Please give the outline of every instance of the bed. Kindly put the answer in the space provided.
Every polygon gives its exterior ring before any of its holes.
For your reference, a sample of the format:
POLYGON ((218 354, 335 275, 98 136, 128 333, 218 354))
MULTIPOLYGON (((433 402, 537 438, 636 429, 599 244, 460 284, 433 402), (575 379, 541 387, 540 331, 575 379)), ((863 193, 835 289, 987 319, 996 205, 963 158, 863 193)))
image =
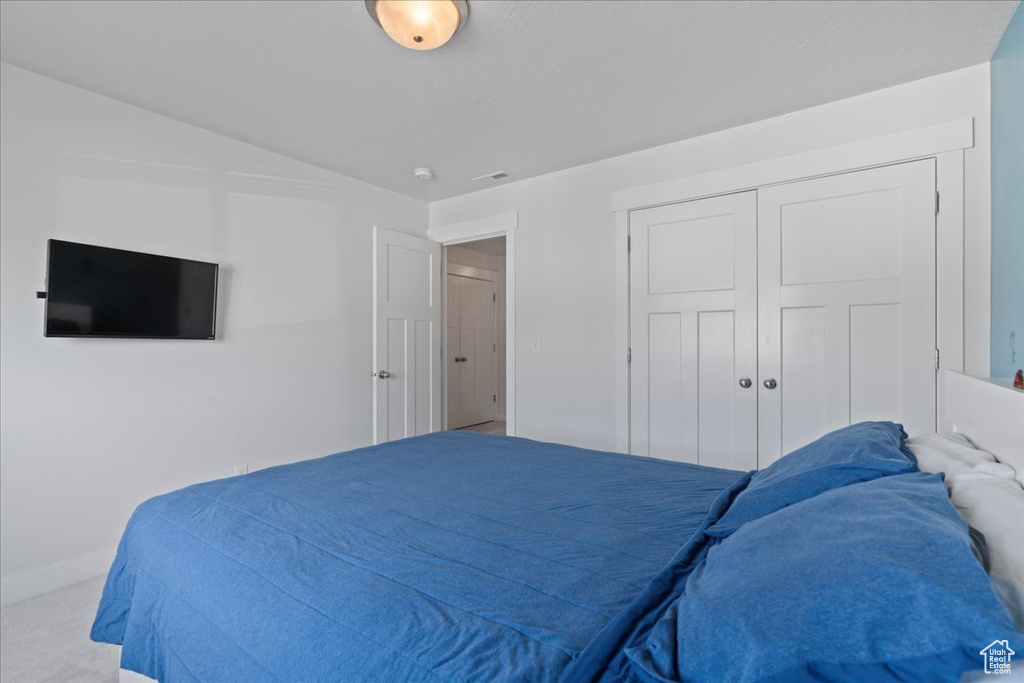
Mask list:
POLYGON ((810 451, 813 466, 777 479, 745 473, 474 433, 442 432, 202 484, 152 499, 139 507, 124 533, 92 630, 94 640, 122 644, 123 681, 136 673, 162 681, 401 681, 426 680, 546 681, 878 679, 878 671, 919 681, 982 664, 982 657, 958 644, 991 635, 1008 648, 1024 645, 966 543, 968 531, 949 502, 940 476, 918 471, 892 423, 879 423, 810 451), (778 650, 778 614, 801 613, 799 624, 814 625, 817 618, 850 625, 846 636, 912 628, 889 614, 887 623, 866 623, 871 600, 892 601, 883 591, 859 589, 863 575, 887 564, 884 556, 863 558, 917 523, 931 525, 911 534, 921 549, 910 554, 928 565, 910 576, 900 555, 898 576, 880 575, 870 581, 892 580, 902 595, 941 596, 922 601, 921 630, 932 630, 917 657, 890 656, 906 643, 844 642, 827 663, 798 661, 801 653, 778 650), (845 462, 823 479, 820 459, 866 442, 876 449, 867 475, 835 484, 865 462, 845 462), (823 547, 860 542, 861 551, 848 558, 817 554, 823 547), (735 613, 760 603, 767 614, 737 619, 735 613), (833 584, 850 587, 844 595, 819 596, 833 584), (841 617, 819 612, 825 604, 845 606, 841 617), (717 653, 722 632, 740 636, 717 653), (934 624, 954 623, 947 634, 934 624))
POLYGON ((102 641, 123 643, 122 667, 161 680, 556 680, 590 640, 664 567, 699 527, 715 500, 745 478, 741 473, 468 432, 442 432, 199 485, 150 500, 138 509, 122 540, 92 636, 102 641), (240 619, 217 620, 243 602, 249 606, 240 619))

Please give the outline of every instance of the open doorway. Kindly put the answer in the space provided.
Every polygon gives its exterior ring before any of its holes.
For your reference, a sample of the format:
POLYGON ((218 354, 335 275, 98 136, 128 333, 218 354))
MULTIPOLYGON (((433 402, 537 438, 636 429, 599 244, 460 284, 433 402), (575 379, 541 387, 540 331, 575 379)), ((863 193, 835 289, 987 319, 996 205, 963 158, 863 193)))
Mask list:
POLYGON ((462 429, 504 435, 506 431, 506 237, 501 236, 445 246, 445 316, 444 354, 446 425, 448 429, 462 429))

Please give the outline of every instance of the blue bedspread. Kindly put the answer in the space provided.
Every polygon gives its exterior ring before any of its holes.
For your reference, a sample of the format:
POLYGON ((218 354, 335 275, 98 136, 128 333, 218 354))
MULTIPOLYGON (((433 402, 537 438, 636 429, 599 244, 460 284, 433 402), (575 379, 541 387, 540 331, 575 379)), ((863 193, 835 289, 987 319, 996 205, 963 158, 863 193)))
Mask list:
POLYGON ((123 644, 122 666, 162 681, 540 681, 557 680, 594 637, 645 589, 699 528, 716 499, 746 476, 736 472, 466 432, 444 432, 256 472, 250 475, 201 484, 149 500, 136 510, 122 538, 91 633, 94 640, 123 644))

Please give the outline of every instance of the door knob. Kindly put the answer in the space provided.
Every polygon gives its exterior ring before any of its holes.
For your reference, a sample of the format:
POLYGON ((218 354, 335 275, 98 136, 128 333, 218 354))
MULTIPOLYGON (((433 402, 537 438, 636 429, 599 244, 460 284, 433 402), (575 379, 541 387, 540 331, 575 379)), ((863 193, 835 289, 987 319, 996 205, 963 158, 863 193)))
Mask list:
POLYGON ((777 384, 776 380, 773 378, 769 378, 763 381, 763 386, 767 389, 772 390, 776 388, 777 384))
POLYGON ((390 372, 383 370, 381 370, 377 372, 377 377, 380 379, 387 379, 391 376, 390 372))
POLYGON ((465 357, 461 357, 459 358, 460 362, 467 362, 467 358, 465 357))
POLYGON ((752 387, 752 382, 750 378, 744 377, 739 380, 739 387, 746 389, 752 387))

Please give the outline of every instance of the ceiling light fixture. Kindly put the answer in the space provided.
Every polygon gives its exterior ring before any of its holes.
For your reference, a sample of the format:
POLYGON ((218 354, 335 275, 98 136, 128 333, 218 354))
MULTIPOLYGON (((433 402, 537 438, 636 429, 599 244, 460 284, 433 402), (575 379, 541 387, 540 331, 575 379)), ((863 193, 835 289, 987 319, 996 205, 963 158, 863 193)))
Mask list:
POLYGON ((467 0, 365 0, 366 7, 372 18, 394 41, 407 48, 418 50, 430 50, 440 47, 449 41, 454 34, 468 19, 469 10, 467 0))

